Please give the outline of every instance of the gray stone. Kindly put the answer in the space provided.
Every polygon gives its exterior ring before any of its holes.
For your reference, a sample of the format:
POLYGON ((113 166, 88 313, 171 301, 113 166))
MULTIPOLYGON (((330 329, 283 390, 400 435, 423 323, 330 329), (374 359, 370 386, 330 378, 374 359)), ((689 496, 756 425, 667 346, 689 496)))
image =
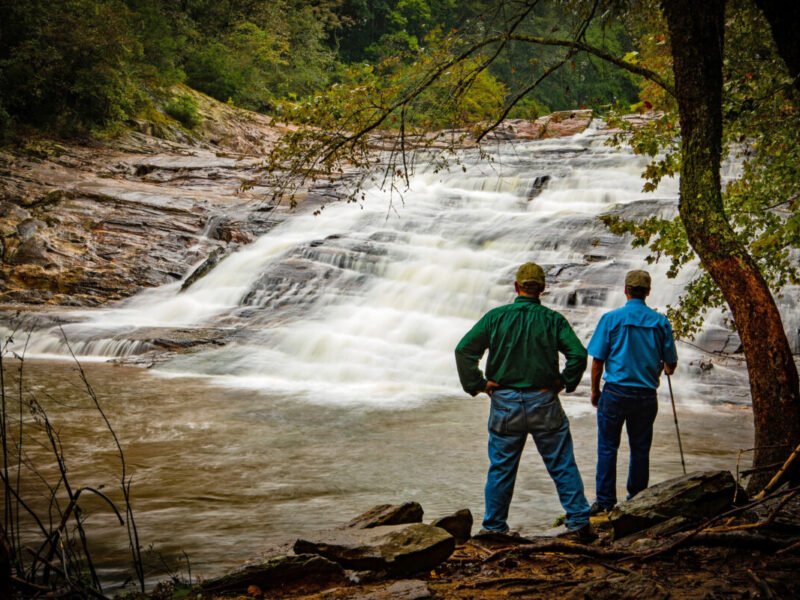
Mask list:
POLYGON ((418 523, 422 521, 424 512, 420 504, 416 502, 408 502, 398 505, 392 505, 388 504, 378 505, 369 510, 347 523, 346 527, 363 529, 388 525, 394 525, 414 523, 418 523))
POLYGON ((336 562, 348 569, 399 572, 412 572, 431 569, 450 557, 455 547, 455 538, 441 528, 421 523, 398 525, 374 527, 369 529, 341 529, 323 533, 314 538, 297 540, 294 545, 294 551, 299 554, 318 554, 336 562))
POLYGON ((26 210, 20 207, 14 203, 9 201, 2 201, 0 204, 0 218, 7 218, 21 221, 30 217, 30 213, 26 210))
POLYGON ((18 235, 21 240, 25 240, 31 237, 39 231, 43 229, 47 228, 47 224, 40 220, 31 218, 28 218, 19 223, 16 228, 18 235))
POLYGON ((417 580, 402 580, 394 583, 386 587, 367 594, 361 594, 354 597, 354 600, 422 600, 431 597, 431 593, 427 586, 423 581, 417 580))
POLYGON ((214 269, 221 259, 227 256, 224 252, 222 248, 215 248, 203 262, 197 267, 191 273, 182 284, 180 290, 182 292, 189 288, 193 284, 214 269))
MULTIPOLYGON (((702 472, 698 471, 659 483, 645 490, 632 499, 621 503, 612 511, 609 517, 614 529, 614 537, 618 539, 676 517, 699 521, 716 515, 722 512, 732 504, 737 485, 731 473, 727 471, 716 471, 702 472)), ((741 498, 745 497, 744 492, 740 491, 741 498)))
POLYGON ((462 509, 452 514, 433 521, 432 525, 443 529, 452 535, 459 542, 464 542, 470 538, 473 522, 473 517, 469 509, 462 509))
POLYGON ((300 554, 276 557, 259 564, 251 565, 234 572, 202 583, 202 589, 210 591, 236 591, 245 590, 252 585, 257 586, 262 589, 266 589, 302 580, 318 583, 343 582, 346 578, 343 570, 340 565, 316 554, 306 555, 300 554))

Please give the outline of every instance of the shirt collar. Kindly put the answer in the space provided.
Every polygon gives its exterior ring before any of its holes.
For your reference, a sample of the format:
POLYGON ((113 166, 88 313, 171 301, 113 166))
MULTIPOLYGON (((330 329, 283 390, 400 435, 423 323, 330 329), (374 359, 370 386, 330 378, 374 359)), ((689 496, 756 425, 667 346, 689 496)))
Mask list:
POLYGON ((645 301, 641 299, 633 298, 628 300, 627 299, 626 305, 634 304, 635 305, 645 305, 645 301))
POLYGON ((520 295, 515 298, 514 303, 530 303, 541 304, 540 299, 535 297, 529 296, 524 296, 520 295))

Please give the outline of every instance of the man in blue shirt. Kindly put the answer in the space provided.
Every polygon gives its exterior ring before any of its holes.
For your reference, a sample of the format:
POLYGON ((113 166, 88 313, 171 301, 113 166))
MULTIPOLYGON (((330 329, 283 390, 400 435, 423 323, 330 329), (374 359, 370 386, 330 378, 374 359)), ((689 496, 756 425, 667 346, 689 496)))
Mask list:
POLYGON ((627 485, 629 499, 648 486, 649 472, 649 453, 652 441, 653 425, 658 408, 656 391, 662 369, 671 376, 677 364, 677 355, 671 326, 666 317, 646 306, 645 300, 651 289, 651 277, 646 271, 636 270, 628 273, 624 281, 627 304, 602 316, 586 350, 593 358, 591 374, 591 402, 597 409, 598 435, 598 455, 596 477, 596 500, 591 508, 591 514, 612 509, 616 503, 616 462, 623 423, 626 424, 630 448, 630 461, 627 485), (605 383, 601 394, 600 381, 605 369, 605 383))

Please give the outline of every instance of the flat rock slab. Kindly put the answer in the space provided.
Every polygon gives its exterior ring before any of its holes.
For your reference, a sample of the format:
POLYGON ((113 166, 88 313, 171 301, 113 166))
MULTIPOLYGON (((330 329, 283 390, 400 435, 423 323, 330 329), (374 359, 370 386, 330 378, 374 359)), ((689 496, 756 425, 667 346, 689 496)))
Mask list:
POLYGON ((452 535, 459 542, 465 542, 471 537, 471 533, 473 522, 473 517, 470 509, 462 509, 451 515, 446 516, 436 520, 431 524, 443 529, 452 535))
POLYGON ((354 596, 353 600, 422 600, 431 597, 431 593, 427 586, 423 581, 415 580, 398 581, 384 588, 366 594, 354 596))
MULTIPOLYGON (((614 530, 614 537, 618 539, 676 517, 699 521, 716 515, 722 512, 732 504, 737 485, 731 473, 727 471, 716 471, 702 472, 698 471, 657 484, 645 490, 632 499, 621 503, 612 511, 609 517, 614 530)), ((741 497, 745 498, 744 492, 740 492, 741 497)))
POLYGON ((316 538, 297 540, 294 545, 294 551, 299 554, 318 554, 339 564, 348 569, 377 571, 386 570, 393 572, 413 572, 432 569, 450 556, 455 548, 455 538, 441 528, 421 523, 406 525, 380 526, 367 529, 340 529, 324 533, 316 538))
POLYGON ((416 523, 421 523, 424 512, 420 504, 412 501, 397 505, 384 504, 376 506, 347 523, 345 527, 363 529, 383 526, 416 523))
POLYGON ((321 583, 344 581, 346 577, 341 566, 336 563, 316 554, 297 554, 276 557, 259 564, 249 566, 224 576, 203 582, 202 589, 210 591, 245 591, 251 586, 256 586, 261 589, 267 589, 299 581, 307 581, 312 580, 321 583))

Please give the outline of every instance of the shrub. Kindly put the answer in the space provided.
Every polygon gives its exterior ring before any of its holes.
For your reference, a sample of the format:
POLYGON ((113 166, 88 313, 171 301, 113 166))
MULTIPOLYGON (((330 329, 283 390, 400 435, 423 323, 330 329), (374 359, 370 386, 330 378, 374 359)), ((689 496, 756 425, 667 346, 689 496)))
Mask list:
POLYGON ((202 119, 198 111, 197 101, 188 95, 181 95, 167 103, 164 107, 166 113, 178 121, 188 129, 193 129, 201 123, 202 119))

